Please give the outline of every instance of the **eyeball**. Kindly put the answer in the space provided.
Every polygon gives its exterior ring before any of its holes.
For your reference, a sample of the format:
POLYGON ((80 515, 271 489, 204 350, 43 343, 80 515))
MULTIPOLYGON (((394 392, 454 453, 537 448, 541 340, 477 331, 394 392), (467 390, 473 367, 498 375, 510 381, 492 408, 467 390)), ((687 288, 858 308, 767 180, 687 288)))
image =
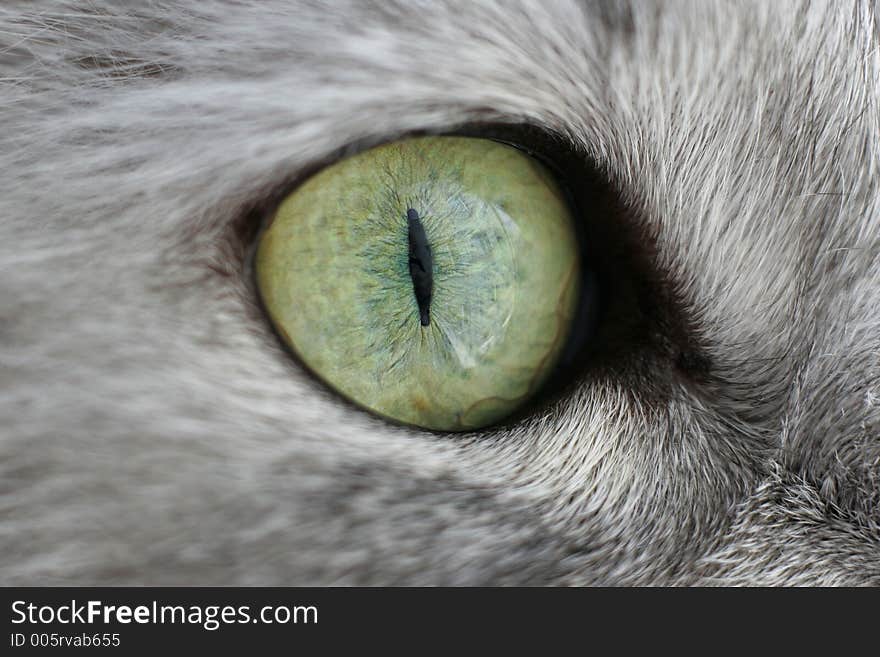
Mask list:
POLYGON ((479 430, 501 421, 533 397, 553 371, 570 336, 578 302, 582 262, 573 216, 564 194, 546 167, 517 148, 487 139, 439 136, 407 139, 383 145, 340 160, 311 177, 283 200, 259 237, 255 257, 256 280, 262 302, 278 334, 303 363, 326 384, 357 405, 392 421, 439 431, 479 430))

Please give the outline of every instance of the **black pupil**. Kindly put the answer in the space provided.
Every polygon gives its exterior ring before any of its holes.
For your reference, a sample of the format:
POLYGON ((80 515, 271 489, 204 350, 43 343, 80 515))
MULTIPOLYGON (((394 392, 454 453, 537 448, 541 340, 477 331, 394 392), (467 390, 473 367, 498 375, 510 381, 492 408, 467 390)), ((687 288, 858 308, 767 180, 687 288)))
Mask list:
POLYGON ((422 326, 430 326, 430 307, 433 285, 433 258, 427 236, 417 211, 410 207, 407 211, 409 249, 409 270, 413 285, 415 297, 419 308, 420 322, 422 326))

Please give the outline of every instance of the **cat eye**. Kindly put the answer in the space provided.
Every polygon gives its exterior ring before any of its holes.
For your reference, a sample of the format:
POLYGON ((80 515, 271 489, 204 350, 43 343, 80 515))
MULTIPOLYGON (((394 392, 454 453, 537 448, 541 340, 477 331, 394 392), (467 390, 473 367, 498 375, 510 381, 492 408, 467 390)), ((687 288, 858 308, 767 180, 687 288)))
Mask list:
POLYGON ((508 418, 536 395, 556 368, 576 328, 584 265, 571 206, 551 171, 520 149, 489 139, 455 136, 404 138, 337 161, 304 182, 282 201, 258 239, 254 262, 258 290, 267 313, 281 339, 316 376, 352 402, 392 421, 439 431, 463 431, 484 428, 508 418))

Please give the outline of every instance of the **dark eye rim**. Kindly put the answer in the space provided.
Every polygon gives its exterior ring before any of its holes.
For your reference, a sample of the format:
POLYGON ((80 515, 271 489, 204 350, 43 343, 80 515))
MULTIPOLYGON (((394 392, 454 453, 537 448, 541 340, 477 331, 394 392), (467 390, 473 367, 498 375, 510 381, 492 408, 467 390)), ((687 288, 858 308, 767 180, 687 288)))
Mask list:
POLYGON ((633 233, 629 212, 607 175, 568 139, 556 133, 528 124, 472 123, 441 131, 414 131, 380 139, 365 139, 348 145, 306 167, 264 197, 261 203, 253 208, 237 232, 246 242, 244 267, 263 322, 267 323, 285 353, 329 394, 349 407, 391 425, 446 436, 483 435, 508 431, 541 414, 570 395, 574 389, 596 376, 606 376, 633 343, 649 341, 643 298, 653 294, 641 284, 644 265, 637 262, 642 255, 643 236, 633 233), (538 391, 511 414, 495 424, 476 430, 457 432, 438 431, 399 422, 366 409, 335 391, 332 385, 310 369, 286 342, 271 321, 261 298, 254 274, 254 252, 261 236, 282 200, 309 178, 337 161, 384 143, 425 135, 466 136, 495 140, 520 149, 549 169, 566 195, 575 220, 575 227, 583 262, 581 295, 572 334, 555 369, 538 391))

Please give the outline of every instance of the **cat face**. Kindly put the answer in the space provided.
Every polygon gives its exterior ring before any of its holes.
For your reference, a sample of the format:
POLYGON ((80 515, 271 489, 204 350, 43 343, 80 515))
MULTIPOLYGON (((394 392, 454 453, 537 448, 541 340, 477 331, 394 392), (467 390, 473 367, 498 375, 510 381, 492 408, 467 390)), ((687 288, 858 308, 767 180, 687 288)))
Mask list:
POLYGON ((0 9, 0 234, 0 501, 0 581, 11 584, 880 584, 880 174, 879 21, 874 5, 575 2, 469 3, 173 2, 158 6, 96 0, 90 3, 12 2, 0 9), (510 424, 476 433, 445 434, 392 425, 349 404, 312 378, 282 347, 257 300, 250 257, 258 225, 296 181, 355 149, 412 134, 461 131, 541 135, 547 154, 585 167, 599 180, 595 216, 611 308, 599 329, 598 355, 552 400, 510 424))

